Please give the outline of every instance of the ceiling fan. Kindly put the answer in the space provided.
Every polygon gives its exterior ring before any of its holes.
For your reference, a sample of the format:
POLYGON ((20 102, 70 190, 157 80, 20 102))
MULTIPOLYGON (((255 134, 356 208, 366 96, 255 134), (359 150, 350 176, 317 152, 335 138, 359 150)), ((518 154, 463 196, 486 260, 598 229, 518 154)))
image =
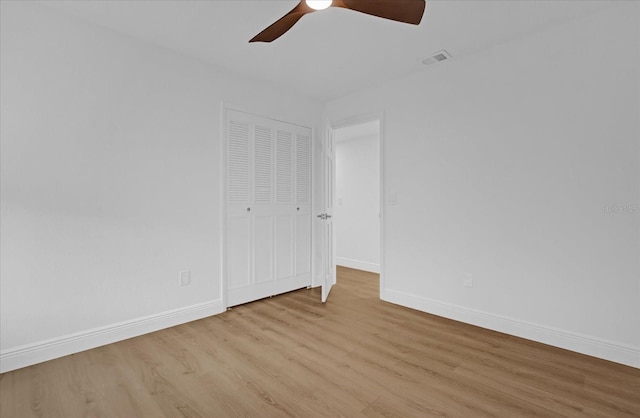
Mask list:
POLYGON ((383 18, 416 25, 420 23, 425 9, 426 4, 425 0, 300 0, 300 3, 284 16, 255 36, 248 42, 271 42, 281 36, 290 29, 293 25, 305 15, 311 13, 331 7, 336 7, 348 9, 383 18))

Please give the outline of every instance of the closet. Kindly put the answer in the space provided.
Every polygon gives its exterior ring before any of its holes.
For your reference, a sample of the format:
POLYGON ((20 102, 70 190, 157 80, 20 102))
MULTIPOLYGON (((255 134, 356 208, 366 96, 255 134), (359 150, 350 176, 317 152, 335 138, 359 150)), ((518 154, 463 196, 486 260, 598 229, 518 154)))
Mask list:
POLYGON ((310 286, 311 280, 311 129, 230 109, 226 109, 225 124, 226 131, 225 148, 226 205, 224 251, 225 255, 226 301, 227 306, 232 306, 300 288, 310 286))

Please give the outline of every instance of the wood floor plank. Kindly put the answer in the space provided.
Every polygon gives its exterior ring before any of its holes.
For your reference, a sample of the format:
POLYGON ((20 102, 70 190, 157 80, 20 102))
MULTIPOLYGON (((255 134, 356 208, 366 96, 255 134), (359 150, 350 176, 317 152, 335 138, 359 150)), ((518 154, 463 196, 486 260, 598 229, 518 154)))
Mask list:
POLYGON ((222 314, 0 375, 0 418, 49 417, 375 417, 527 417, 531 416, 602 417, 640 417, 640 370, 415 311, 379 300, 378 275, 339 267, 338 280, 326 305, 320 303, 320 289, 304 289, 236 307, 222 314))

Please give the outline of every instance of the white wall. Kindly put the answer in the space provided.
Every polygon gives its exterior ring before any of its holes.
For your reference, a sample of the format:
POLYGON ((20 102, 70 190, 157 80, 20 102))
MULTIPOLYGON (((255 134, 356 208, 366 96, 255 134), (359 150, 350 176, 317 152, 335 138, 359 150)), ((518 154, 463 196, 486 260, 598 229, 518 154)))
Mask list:
MULTIPOLYGON (((336 264, 367 271, 379 272, 380 266, 380 224, 379 220, 380 198, 380 173, 379 138, 377 134, 363 137, 343 138, 336 142, 336 154, 335 158, 337 203, 334 209, 334 224, 336 239, 336 264)), ((337 140, 340 130, 336 130, 334 136, 337 140)))
POLYGON ((385 205, 385 270, 383 298, 411 307, 640 367, 640 212, 636 209, 640 203, 639 12, 636 2, 622 2, 613 9, 507 43, 472 56, 460 57, 426 68, 420 73, 328 103, 326 116, 333 121, 365 113, 385 112, 384 188, 388 196, 396 192, 398 205, 385 205), (468 273, 473 274, 474 288, 462 286, 468 273), (627 206, 620 212, 606 210, 611 205, 627 206))
POLYGON ((186 320, 213 314, 221 311, 220 244, 220 152, 222 103, 230 103, 260 114, 318 129, 322 105, 248 80, 243 80, 195 60, 23 2, 2 2, 1 17, 1 232, 0 319, 2 371, 186 320), (178 271, 191 270, 191 286, 177 287, 178 271))

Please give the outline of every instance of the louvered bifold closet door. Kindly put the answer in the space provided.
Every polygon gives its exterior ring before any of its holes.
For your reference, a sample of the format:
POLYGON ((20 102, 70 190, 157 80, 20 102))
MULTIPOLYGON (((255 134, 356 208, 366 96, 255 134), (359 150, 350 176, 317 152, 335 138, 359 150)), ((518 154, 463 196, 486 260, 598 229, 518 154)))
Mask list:
POLYGON ((311 199, 310 157, 311 129, 227 109, 227 170, 226 266, 227 305, 231 306, 296 289, 310 285, 311 223, 310 203, 311 199))
POLYGON ((295 216, 296 245, 295 264, 295 276, 310 276, 311 272, 311 171, 311 139, 310 130, 299 128, 295 134, 295 148, 296 152, 295 159, 295 205, 296 209, 295 216))
POLYGON ((226 195, 227 199, 226 218, 226 261, 227 289, 243 288, 251 285, 252 265, 252 220, 250 213, 252 200, 251 195, 252 186, 251 182, 252 172, 251 156, 252 152, 252 122, 248 115, 234 112, 229 118, 227 123, 226 172, 227 188, 226 195))
POLYGON ((293 169, 293 159, 294 133, 283 124, 280 125, 276 131, 276 209, 277 213, 276 218, 276 243, 275 247, 276 255, 276 279, 281 280, 285 278, 293 276, 294 249, 295 245, 294 237, 293 188, 293 180, 294 176, 293 169))
POLYGON ((274 167, 273 130, 267 121, 258 120, 255 126, 254 179, 254 188, 253 192, 254 200, 253 210, 254 226, 253 240, 254 264, 254 283, 267 283, 274 280, 274 251, 273 247, 274 237, 274 213, 273 209, 274 181, 274 167))

